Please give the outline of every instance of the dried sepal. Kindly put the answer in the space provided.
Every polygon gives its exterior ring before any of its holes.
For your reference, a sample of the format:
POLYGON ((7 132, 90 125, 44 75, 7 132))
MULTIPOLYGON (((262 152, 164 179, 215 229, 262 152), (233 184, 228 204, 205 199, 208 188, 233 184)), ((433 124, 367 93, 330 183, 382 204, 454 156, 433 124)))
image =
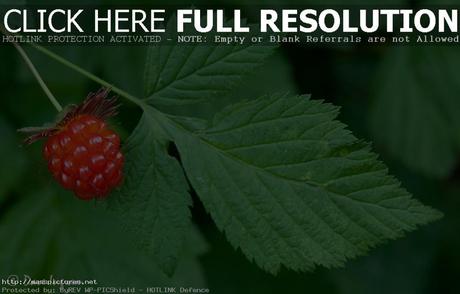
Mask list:
POLYGON ((63 110, 58 116, 58 120, 55 123, 45 127, 29 127, 20 129, 17 131, 32 134, 24 140, 24 144, 31 144, 43 138, 53 136, 69 123, 73 119, 81 115, 91 115, 103 120, 105 120, 118 114, 119 105, 117 102, 117 97, 115 96, 107 98, 110 92, 110 88, 101 88, 100 90, 94 93, 89 93, 85 100, 80 105, 70 105, 63 110))

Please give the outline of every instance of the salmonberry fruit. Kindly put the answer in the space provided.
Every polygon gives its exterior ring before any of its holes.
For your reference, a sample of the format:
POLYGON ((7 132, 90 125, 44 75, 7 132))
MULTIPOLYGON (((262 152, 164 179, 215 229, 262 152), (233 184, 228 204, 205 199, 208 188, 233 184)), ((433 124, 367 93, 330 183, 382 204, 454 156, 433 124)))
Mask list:
POLYGON ((107 99, 108 89, 102 89, 98 92, 90 94, 82 104, 71 106, 62 119, 54 127, 43 129, 26 139, 26 143, 31 143, 41 138, 48 138, 43 148, 43 154, 48 164, 48 169, 56 180, 65 188, 74 192, 78 198, 86 200, 106 197, 112 189, 120 185, 123 178, 123 171, 124 157, 120 149, 120 139, 118 135, 107 127, 106 119, 117 114, 116 98, 107 99))

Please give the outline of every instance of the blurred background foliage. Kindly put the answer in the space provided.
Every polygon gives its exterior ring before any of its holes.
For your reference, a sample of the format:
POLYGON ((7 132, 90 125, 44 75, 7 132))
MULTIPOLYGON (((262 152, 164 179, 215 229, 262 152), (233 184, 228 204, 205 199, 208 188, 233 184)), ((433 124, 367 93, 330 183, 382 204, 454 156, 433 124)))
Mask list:
MULTIPOLYGON (((393 241, 374 250, 367 256, 351 261, 342 269, 318 269, 313 273, 297 273, 285 270, 275 277, 262 271, 230 246, 195 196, 192 212, 197 229, 192 232, 177 273, 170 279, 162 275, 148 257, 134 247, 129 234, 119 229, 117 221, 94 204, 80 202, 53 182, 40 155, 41 145, 21 146, 22 136, 14 130, 27 126, 39 126, 54 119, 55 111, 12 46, 2 45, 0 49, 0 164, 0 278, 13 274, 27 274, 35 278, 47 278, 50 274, 60 278, 91 278, 110 286, 148 286, 171 285, 209 287, 213 293, 335 293, 339 294, 384 293, 400 294, 421 293, 459 293, 458 278, 460 274, 460 212, 460 171, 459 167, 460 135, 460 77, 458 73, 460 52, 457 47, 415 46, 398 47, 353 45, 304 47, 285 44, 258 70, 229 95, 192 108, 177 108, 177 113, 209 118, 223 106, 244 99, 253 99, 263 94, 275 92, 312 93, 313 98, 326 100, 342 107, 341 118, 358 137, 374 142, 374 148, 407 189, 426 204, 434 206, 445 213, 445 219, 409 234, 405 239, 393 241)), ((136 95, 142 94, 142 79, 145 48, 124 46, 93 47, 89 46, 54 46, 52 50, 99 76, 136 95)), ((62 104, 77 103, 99 86, 29 48, 25 48, 51 89, 62 104)), ((112 123, 125 140, 137 122, 140 111, 124 100, 121 114, 112 123)), ((273 4, 411 4, 401 0, 376 1, 372 0, 288 1, 272 0, 273 4)), ((264 1, 219 0, 223 4, 269 4, 264 1)), ((71 2, 93 4, 119 4, 127 1, 88 1, 71 2)), ((35 4, 56 3, 56 1, 30 1, 35 4)), ((170 0, 156 3, 173 4, 170 0)), ((454 0, 442 3, 457 4, 454 0)), ((150 4, 151 0, 137 3, 150 4)))

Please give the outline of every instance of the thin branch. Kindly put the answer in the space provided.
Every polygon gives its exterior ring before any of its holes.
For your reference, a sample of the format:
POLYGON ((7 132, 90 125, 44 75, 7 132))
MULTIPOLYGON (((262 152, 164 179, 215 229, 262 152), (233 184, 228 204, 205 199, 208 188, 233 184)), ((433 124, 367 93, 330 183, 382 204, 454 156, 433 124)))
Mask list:
POLYGON ((117 87, 110 83, 100 78, 80 67, 45 48, 37 44, 31 43, 30 45, 39 51, 50 57, 56 61, 79 73, 107 88, 108 88, 113 92, 129 100, 142 108, 145 106, 145 102, 138 98, 117 87))
MULTIPOLYGON (((11 42, 13 45, 17 50, 36 79, 46 95, 50 101, 57 110, 58 112, 62 111, 62 107, 55 97, 51 92, 44 81, 36 68, 33 63, 30 59, 27 54, 21 46, 16 42, 11 42)), ((4 29, 1 25, 0 27, 0 31, 7 36, 10 36, 4 29)))

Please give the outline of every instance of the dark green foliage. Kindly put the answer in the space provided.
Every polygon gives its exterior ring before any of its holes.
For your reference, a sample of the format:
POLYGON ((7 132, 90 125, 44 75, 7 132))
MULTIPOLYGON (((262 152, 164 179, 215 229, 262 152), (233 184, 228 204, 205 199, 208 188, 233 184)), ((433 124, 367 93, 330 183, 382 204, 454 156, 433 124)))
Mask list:
MULTIPOLYGON (((422 61, 428 56, 431 63, 423 65, 407 47, 400 50, 410 54, 381 50, 376 51, 351 48, 324 51, 319 59, 315 50, 279 50, 275 65, 264 66, 263 61, 274 51, 271 47, 213 47, 149 47, 144 97, 140 123, 133 131, 130 127, 139 120, 139 112, 123 101, 122 112, 112 125, 123 134, 127 160, 125 185, 103 204, 111 210, 109 214, 90 203, 82 203, 55 187, 40 159, 40 144, 24 150, 19 149, 20 139, 12 133, 15 128, 41 124, 52 119, 52 113, 35 83, 13 50, 0 49, 9 66, 0 70, 3 76, 0 129, 2 135, 0 181, 0 278, 13 274, 28 274, 34 277, 95 278, 105 285, 178 286, 209 286, 212 293, 439 293, 454 293, 459 260, 455 247, 459 222, 456 213, 458 190, 446 192, 445 188, 455 184, 456 136, 455 77, 451 66, 449 78, 438 79, 445 70, 433 72, 434 80, 426 77, 444 55, 420 54, 422 61), (420 225, 438 218, 440 213, 416 201, 388 172, 386 167, 368 145, 347 131, 342 120, 361 135, 368 133, 367 116, 372 115, 377 148, 406 164, 397 169, 385 155, 385 160, 409 190, 424 202, 431 203, 449 213, 441 222, 372 251, 369 255, 348 263, 341 270, 325 269, 344 265, 349 258, 364 254, 382 242, 400 237, 420 225), (414 127, 408 118, 438 110, 431 120, 418 120, 423 127, 414 127), (406 166, 437 178, 451 176, 450 183, 411 175, 406 166), (388 122, 401 110, 398 103, 407 103, 401 108, 413 110, 408 116, 399 116, 396 131, 388 122), (377 90, 374 112, 368 110, 371 83, 377 90), (295 95, 299 89, 308 93, 312 85, 332 85, 314 89, 313 98, 295 95), (344 107, 341 117, 338 108, 316 98, 336 99, 333 103, 344 107), (420 104, 417 99, 435 106, 407 107, 411 103, 420 104), (389 73, 377 76, 375 64, 384 63, 381 72, 389 73), (322 68, 329 76, 318 74, 313 68, 322 68), (202 230, 210 246, 201 238, 202 230), (395 109, 394 115, 384 109, 395 109), (408 134, 407 140, 398 140, 408 134)), ((144 48, 83 48, 52 48, 81 66, 138 96, 142 91, 140 60, 144 48)), ((98 86, 29 50, 34 61, 61 101, 77 103, 98 86)))

